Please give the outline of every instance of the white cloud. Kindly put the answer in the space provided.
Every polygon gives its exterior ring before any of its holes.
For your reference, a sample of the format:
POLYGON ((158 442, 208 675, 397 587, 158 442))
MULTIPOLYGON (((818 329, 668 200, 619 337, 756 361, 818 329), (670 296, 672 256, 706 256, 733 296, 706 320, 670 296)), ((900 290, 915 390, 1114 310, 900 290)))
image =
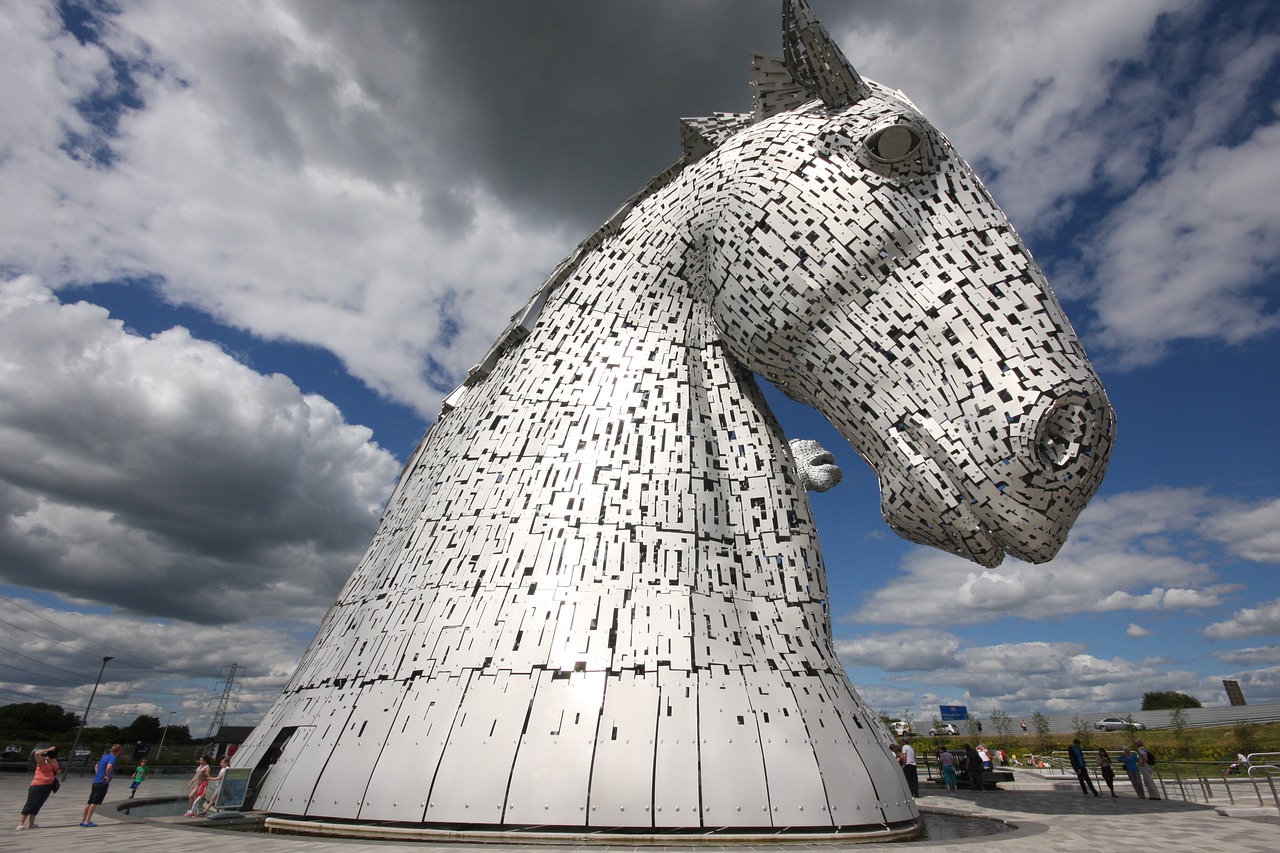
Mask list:
POLYGON ((844 39, 876 78, 905 90, 976 165, 1015 224, 1030 235, 1051 234, 1075 214, 1083 196, 1102 193, 1121 203, 1086 236, 1084 273, 1063 263, 1050 271, 1061 293, 1092 297, 1096 318, 1088 337, 1120 368, 1154 363, 1180 338, 1238 343, 1274 332, 1280 321, 1264 295, 1280 253, 1280 172, 1269 166, 1280 157, 1280 126, 1271 115, 1244 139, 1234 138, 1257 120, 1251 113, 1280 56, 1280 39, 1240 11, 1241 30, 1222 31, 1211 22, 1210 5, 1158 0, 1119 4, 1102 0, 1053 5, 1012 0, 991 0, 940 9, 921 3, 916 15, 858 13, 844 39))
POLYGON ((353 374, 378 391, 429 414, 504 326, 507 317, 553 267, 571 241, 551 223, 516 219, 481 188, 431 182, 444 170, 413 128, 419 114, 397 114, 395 91, 412 75, 408 56, 387 51, 387 91, 380 100, 364 89, 342 33, 310 33, 284 6, 214 2, 176 17, 160 6, 127 7, 109 31, 109 43, 134 69, 145 109, 123 111, 116 139, 89 128, 70 105, 100 89, 104 73, 103 49, 54 35, 58 20, 36 8, 9 11, 24 25, 2 42, 22 49, 24 72, 44 85, 0 92, 6 111, 28 117, 20 123, 6 122, 5 149, 14 153, 0 161, 0 196, 25 200, 0 214, 0 255, 10 267, 38 274, 52 285, 147 276, 174 302, 190 304, 262 338, 294 340, 331 349, 353 374), (67 127, 79 128, 115 153, 109 169, 64 152, 67 127), (455 194, 470 212, 451 221, 428 220, 425 210, 442 187, 455 194))
POLYGON ((888 671, 914 671, 939 669, 956 665, 955 654, 960 645, 959 638, 943 632, 927 630, 914 630, 861 636, 839 640, 835 647, 838 655, 848 667, 875 667, 888 671))
POLYGON ((1240 666, 1246 666, 1260 664, 1280 664, 1280 644, 1273 644, 1268 646, 1234 649, 1215 652, 1214 656, 1225 663, 1240 666))
POLYGON ((1159 179, 1142 187, 1100 226, 1094 278, 1103 284, 1097 300, 1097 339, 1120 356, 1121 365, 1149 364, 1159 359, 1171 342, 1182 337, 1240 343, 1280 328, 1280 317, 1267 310, 1259 286, 1280 259, 1280 174, 1270 165, 1280 159, 1280 124, 1260 128, 1235 147, 1213 146, 1177 156, 1159 179))
POLYGON ((1241 505, 1229 512, 1223 512, 1206 521, 1202 528, 1207 536, 1221 543, 1230 551, 1246 559, 1261 563, 1280 564, 1280 499, 1274 499, 1254 506, 1241 505))
POLYGON ((1149 636, 1154 632, 1136 623, 1130 623, 1126 631, 1126 635, 1132 638, 1139 638, 1149 636))
POLYGON ((923 548, 908 552, 901 566, 903 573, 872 593, 855 614, 843 620, 882 624, 945 620, 953 624, 978 623, 1010 614, 1030 619, 1064 618, 1083 613, 1132 609, 1145 611, 1201 609, 1219 604, 1223 595, 1239 587, 1213 583, 1216 577, 1210 565, 1188 559, 1178 546, 1205 520, 1229 509, 1231 504, 1197 490, 1156 489, 1095 499, 1078 520, 1065 547, 1054 560, 1039 567, 1011 559, 995 569, 979 570, 960 558, 923 548))
POLYGON ((1250 636, 1280 633, 1280 598, 1259 604, 1257 607, 1239 609, 1230 619, 1208 625, 1204 630, 1205 635, 1212 639, 1229 640, 1250 636))
MULTIPOLYGON (((1137 708, 1144 692, 1155 690, 1184 690, 1189 682, 1198 683, 1198 676, 1186 671, 1165 669, 1161 661, 1132 661, 1117 657, 1106 659, 1089 654, 1082 642, 1023 642, 958 648, 953 655, 954 660, 929 673, 896 672, 887 677, 886 683, 862 688, 861 693, 872 706, 898 715, 898 709, 907 708, 917 720, 930 719, 939 704, 966 704, 972 713, 1014 709, 1023 714, 1035 709, 1052 714, 1076 713, 1082 710, 1137 708)), ((872 638, 873 646, 885 646, 900 636, 896 633, 872 638)))
POLYGON ((372 442, 369 429, 345 423, 336 408, 323 398, 302 394, 286 377, 258 375, 212 345, 175 328, 148 339, 128 333, 102 309, 85 303, 63 305, 30 276, 0 284, 0 563, 10 581, 109 604, 126 611, 182 616, 193 621, 243 620, 258 616, 287 617, 324 608, 366 545, 399 465, 372 442))
MULTIPOLYGON (((166 720, 170 711, 176 711, 175 725, 189 724, 193 735, 204 736, 216 706, 217 682, 230 662, 242 666, 228 721, 242 724, 257 720, 279 693, 296 664, 307 640, 279 626, 243 625, 234 629, 177 621, 158 622, 119 614, 69 612, 61 607, 7 599, 5 624, 0 626, 0 638, 11 664, 42 675, 5 683, 4 701, 49 701, 80 714, 87 703, 104 654, 115 657, 103 671, 103 680, 94 699, 92 724, 126 725, 143 713, 166 720)), ((5 669, 0 678, 12 678, 16 675, 5 669)))

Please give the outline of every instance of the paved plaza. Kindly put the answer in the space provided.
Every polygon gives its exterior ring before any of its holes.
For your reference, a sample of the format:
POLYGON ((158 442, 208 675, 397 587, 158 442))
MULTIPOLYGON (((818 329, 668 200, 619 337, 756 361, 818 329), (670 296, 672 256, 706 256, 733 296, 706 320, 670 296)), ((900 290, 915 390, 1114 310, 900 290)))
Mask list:
MULTIPOLYGON (((1015 832, 956 841, 924 841, 907 845, 871 844, 860 845, 791 843, 784 848, 791 851, 813 848, 904 851, 914 848, 992 853, 1105 853, 1118 849, 1130 853, 1168 853, 1169 849, 1242 853, 1272 853, 1280 848, 1280 818, 1256 816, 1225 817, 1211 805, 1173 800, 1138 800, 1122 785, 1120 799, 1083 797, 1073 779, 1046 779, 1033 772, 1019 771, 1015 782, 1000 791, 944 793, 927 784, 920 805, 926 809, 997 818, 1019 826, 1015 832)), ((128 776, 114 783, 106 803, 98 809, 96 829, 77 826, 89 788, 88 778, 71 777, 40 813, 38 830, 14 831, 30 780, 27 774, 0 773, 0 812, 9 823, 0 825, 0 851, 41 850, 62 853, 98 853, 109 848, 134 853, 239 853, 246 850, 256 853, 353 853, 402 849, 475 852, 477 845, 316 839, 252 834, 202 828, 181 817, 142 821, 120 817, 115 807, 128 795, 128 776)), ((141 792, 150 797, 183 793, 184 777, 162 776, 148 780, 141 792)), ((559 853, 582 845, 522 845, 512 850, 526 851, 546 846, 559 853)), ((730 843, 709 841, 700 847, 745 849, 730 843)), ((591 851, 636 850, 636 846, 592 847, 591 851)), ((1251 810, 1239 805, 1235 813, 1248 816, 1251 810)), ((649 850, 699 849, 684 846, 649 850)))

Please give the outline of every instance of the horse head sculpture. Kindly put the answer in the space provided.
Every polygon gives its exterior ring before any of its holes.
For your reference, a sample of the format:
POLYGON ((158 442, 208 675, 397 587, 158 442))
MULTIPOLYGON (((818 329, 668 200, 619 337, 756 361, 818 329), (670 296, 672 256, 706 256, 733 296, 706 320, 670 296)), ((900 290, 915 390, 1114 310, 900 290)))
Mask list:
POLYGON ((566 831, 839 833, 841 839, 911 836, 919 816, 882 725, 859 698, 834 653, 825 573, 805 489, 825 490, 840 478, 830 454, 811 442, 787 442, 752 373, 821 410, 879 474, 887 521, 904 536, 994 566, 1006 553, 1037 562, 1051 557, 1102 477, 1115 427, 1104 393, 1039 268, 971 170, 904 96, 860 77, 800 0, 784 4, 785 59, 754 62, 755 112, 684 120, 685 157, 639 192, 554 271, 461 385, 407 463, 372 544, 333 605, 289 684, 235 758, 251 770, 252 801, 301 832, 317 817, 453 832, 566 831))

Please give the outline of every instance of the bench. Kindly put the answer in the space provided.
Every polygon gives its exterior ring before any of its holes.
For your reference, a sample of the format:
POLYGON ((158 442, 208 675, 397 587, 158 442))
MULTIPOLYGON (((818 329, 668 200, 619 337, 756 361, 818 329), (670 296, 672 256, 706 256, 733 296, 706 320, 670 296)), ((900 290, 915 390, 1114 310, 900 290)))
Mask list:
MULTIPOLYGON (((1000 790, 999 783, 1014 782, 1014 775, 1012 771, 995 768, 983 771, 983 790, 1000 790)), ((961 789, 971 788, 971 781, 967 770, 957 768, 957 782, 961 789)), ((939 785, 945 784, 940 777, 934 780, 939 785)))

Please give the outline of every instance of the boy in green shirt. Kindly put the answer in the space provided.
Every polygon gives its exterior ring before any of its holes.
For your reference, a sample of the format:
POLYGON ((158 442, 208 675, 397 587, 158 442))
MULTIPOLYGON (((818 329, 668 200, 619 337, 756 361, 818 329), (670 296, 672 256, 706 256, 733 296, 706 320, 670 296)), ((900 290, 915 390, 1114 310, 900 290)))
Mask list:
POLYGON ((146 759, 142 759, 135 770, 132 780, 130 798, 133 798, 137 789, 143 781, 147 778, 149 771, 146 759))

